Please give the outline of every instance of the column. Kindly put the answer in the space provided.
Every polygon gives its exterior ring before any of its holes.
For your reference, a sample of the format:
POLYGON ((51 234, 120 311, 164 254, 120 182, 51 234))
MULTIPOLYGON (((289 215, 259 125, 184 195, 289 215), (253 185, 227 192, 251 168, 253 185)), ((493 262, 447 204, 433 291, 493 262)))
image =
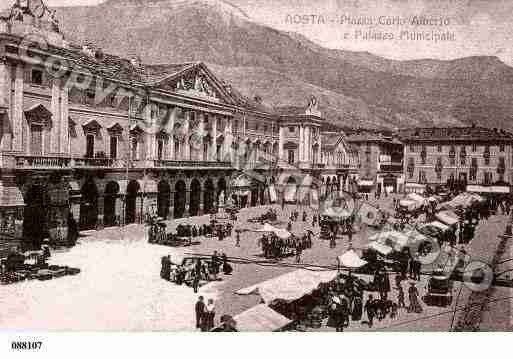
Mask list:
POLYGON ((284 136, 285 130, 283 126, 280 126, 279 131, 279 143, 278 154, 279 160, 282 160, 284 156, 284 136))
POLYGON ((204 190, 203 185, 200 191, 199 202, 198 216, 199 215, 203 215, 204 213, 204 190))
POLYGON ((14 96, 14 103, 12 115, 13 131, 13 147, 12 145, 14 151, 23 151, 22 127, 23 125, 23 92, 24 80, 23 65, 19 64, 16 67, 14 89, 15 89, 14 96))
POLYGON ((124 224, 124 199, 123 201, 124 196, 122 195, 118 195, 115 200, 115 213, 118 226, 119 224, 120 226, 123 222, 124 224))
POLYGON ((232 130, 232 119, 227 118, 226 120, 226 124, 225 128, 224 137, 223 148, 224 146, 223 155, 223 161, 225 161, 229 159, 230 162, 233 162, 232 149, 232 137, 233 139, 232 130))
POLYGON ((305 161, 309 163, 311 162, 311 158, 310 154, 311 150, 311 131, 310 127, 306 127, 305 129, 306 133, 305 156, 305 161))
POLYGON ((204 158, 204 153, 203 149, 205 141, 205 137, 207 134, 205 128, 205 122, 204 124, 205 117, 203 113, 198 113, 199 121, 198 128, 196 134, 199 136, 196 136, 196 143, 192 144, 195 150, 196 156, 195 160, 204 161, 208 161, 209 159, 209 154, 210 148, 208 148, 207 152, 207 156, 208 157, 204 158))
POLYGON ((170 138, 169 139, 169 149, 168 153, 169 153, 168 159, 175 159, 175 152, 174 154, 175 146, 174 128, 175 122, 176 108, 175 108, 170 112, 168 122, 168 129, 170 138))
POLYGON ((51 123, 51 127, 50 134, 51 132, 50 141, 50 148, 45 150, 49 153, 54 154, 59 152, 60 148, 60 124, 61 120, 60 115, 60 81, 57 77, 52 80, 51 97, 51 108, 50 110, 52 114, 51 123))
POLYGON ((104 204, 105 198, 103 194, 99 194, 98 197, 97 201, 98 205, 98 210, 97 225, 97 229, 103 229, 104 227, 104 204))
POLYGON ((211 156, 210 160, 213 161, 217 161, 217 155, 216 157, 217 147, 217 117, 213 117, 212 120, 213 120, 212 129, 212 138, 213 136, 212 143, 211 151, 211 156))
MULTIPOLYGON (((11 150, 12 143, 12 139, 9 133, 9 123, 12 119, 9 113, 11 98, 11 67, 9 63, 0 61, 0 109, 3 108, 7 111, 7 115, 3 115, 3 119, 0 125, 4 127, 2 132, 4 135, 2 139, 0 139, 0 150, 11 150)), ((2 116, 0 113, 0 120, 2 116)))
POLYGON ((61 94, 60 111, 61 115, 60 128, 60 141, 59 152, 63 154, 70 154, 69 139, 69 119, 68 98, 69 88, 65 85, 61 87, 61 94))
POLYGON ((185 206, 184 217, 189 217, 190 203, 190 186, 188 186, 186 190, 186 201, 185 206))
MULTIPOLYGON (((172 189, 170 192, 169 206, 169 210, 168 219, 173 219, 174 215, 174 199, 175 193, 172 189)), ((174 186, 171 188, 174 189, 174 186)), ((172 182, 171 183, 172 185, 172 182)))
POLYGON ((190 126, 190 112, 186 111, 185 115, 184 128, 184 132, 185 138, 183 144, 184 148, 182 152, 183 154, 183 160, 190 160, 190 148, 189 144, 190 126))
POLYGON ((300 125, 300 132, 299 151, 299 161, 300 163, 304 161, 304 129, 303 125, 300 125))

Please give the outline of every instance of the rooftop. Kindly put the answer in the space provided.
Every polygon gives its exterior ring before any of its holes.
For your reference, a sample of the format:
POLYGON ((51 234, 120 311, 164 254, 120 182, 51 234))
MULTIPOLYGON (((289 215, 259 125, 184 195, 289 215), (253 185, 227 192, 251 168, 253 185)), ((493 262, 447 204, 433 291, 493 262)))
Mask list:
POLYGON ((467 127, 430 128, 424 128, 402 129, 398 131, 400 138, 404 141, 428 141, 491 141, 513 141, 513 134, 502 129, 473 126, 467 127))

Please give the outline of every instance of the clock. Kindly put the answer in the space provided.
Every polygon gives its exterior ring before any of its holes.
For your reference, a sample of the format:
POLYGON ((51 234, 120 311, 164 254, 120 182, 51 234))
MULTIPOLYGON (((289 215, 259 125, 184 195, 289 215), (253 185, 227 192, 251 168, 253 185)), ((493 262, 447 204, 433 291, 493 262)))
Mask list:
POLYGON ((29 8, 32 14, 36 17, 40 18, 44 15, 46 8, 42 0, 29 0, 29 8))

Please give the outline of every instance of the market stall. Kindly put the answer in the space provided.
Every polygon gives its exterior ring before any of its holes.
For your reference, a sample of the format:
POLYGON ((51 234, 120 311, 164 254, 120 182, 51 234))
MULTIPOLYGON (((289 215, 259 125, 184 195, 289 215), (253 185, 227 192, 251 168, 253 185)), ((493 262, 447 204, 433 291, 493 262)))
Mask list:
POLYGON ((435 214, 436 219, 441 222, 449 226, 453 226, 457 224, 459 222, 458 215, 451 211, 445 210, 447 211, 442 211, 435 214))
POLYGON ((241 295, 245 295, 256 294, 260 295, 264 302, 268 304, 278 299, 289 302, 299 299, 304 296, 311 293, 318 288, 321 283, 328 283, 332 281, 337 277, 338 271, 320 271, 304 269, 300 269, 271 279, 254 285, 249 287, 238 290, 234 293, 241 295))
POLYGON ((348 250, 348 251, 338 257, 338 262, 340 267, 351 268, 349 269, 356 268, 360 268, 367 264, 368 262, 360 258, 357 253, 353 250, 348 250))
POLYGON ((240 332, 272 332, 284 330, 287 327, 293 323, 293 321, 278 313, 264 304, 259 304, 233 317, 236 324, 236 330, 240 332))

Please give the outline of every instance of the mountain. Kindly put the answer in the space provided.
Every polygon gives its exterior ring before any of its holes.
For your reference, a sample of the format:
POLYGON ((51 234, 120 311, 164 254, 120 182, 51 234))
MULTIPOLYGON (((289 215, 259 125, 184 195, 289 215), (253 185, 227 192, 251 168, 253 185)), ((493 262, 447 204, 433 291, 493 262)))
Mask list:
POLYGON ((472 57, 448 61, 425 59, 410 61, 391 60, 363 52, 354 52, 324 48, 297 34, 280 31, 250 21, 241 10, 225 1, 127 0, 111 0, 97 6, 56 8, 64 34, 74 42, 91 41, 106 51, 123 56, 139 55, 146 63, 167 63, 202 61, 208 64, 219 77, 229 82, 247 96, 252 98, 258 94, 268 105, 302 105, 311 94, 320 98, 319 104, 331 122, 353 127, 387 127, 463 125, 473 123, 490 127, 513 128, 513 70, 495 57, 472 57))

